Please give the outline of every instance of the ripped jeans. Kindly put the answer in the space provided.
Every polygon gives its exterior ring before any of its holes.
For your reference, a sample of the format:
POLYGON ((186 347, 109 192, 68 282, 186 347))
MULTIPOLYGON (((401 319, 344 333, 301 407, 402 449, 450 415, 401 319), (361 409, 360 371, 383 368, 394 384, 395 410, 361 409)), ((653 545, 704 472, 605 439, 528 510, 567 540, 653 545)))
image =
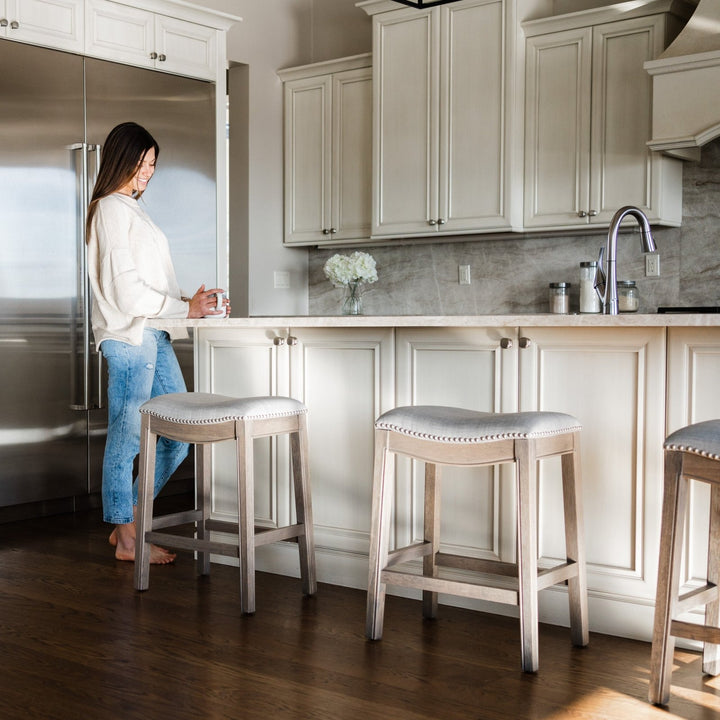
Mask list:
MULTIPOLYGON (((140 448, 141 417, 139 411, 140 406, 151 398, 162 394, 186 391, 185 383, 167 332, 145 327, 142 346, 135 346, 124 342, 108 339, 101 342, 101 350, 108 367, 108 427, 103 466, 102 488, 103 518, 107 523, 122 524, 133 522, 133 506, 137 504, 137 478, 133 479, 133 465, 140 448)), ((189 445, 159 436, 157 444, 154 492, 156 496, 188 453, 189 445)))

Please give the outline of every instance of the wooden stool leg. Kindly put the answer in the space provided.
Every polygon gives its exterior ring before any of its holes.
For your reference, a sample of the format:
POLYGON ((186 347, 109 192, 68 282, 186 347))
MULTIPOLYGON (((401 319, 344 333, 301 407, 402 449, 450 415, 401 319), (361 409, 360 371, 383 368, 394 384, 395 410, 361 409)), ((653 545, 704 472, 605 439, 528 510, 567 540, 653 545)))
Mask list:
POLYGON ((682 452, 665 451, 664 489, 657 588, 651 658, 649 689, 649 701, 654 704, 667 704, 670 696, 670 688, 675 640, 671 633, 673 611, 678 597, 682 556, 683 534, 687 504, 688 482, 682 475, 682 452))
MULTIPOLYGON (((200 442, 196 447, 196 461, 197 465, 196 480, 197 484, 196 491, 196 507, 200 510, 201 518, 197 524, 196 531, 197 538, 203 540, 209 539, 209 531, 205 528, 211 513, 211 446, 200 442)), ((198 551, 197 556, 197 572, 201 575, 208 575, 210 571, 210 551, 198 551)))
POLYGON ((390 531, 392 489, 393 489, 391 464, 392 458, 387 446, 389 432, 376 429, 375 436, 374 476, 373 482, 371 524, 369 555, 369 574, 366 619, 366 636, 370 639, 381 639, 383 628, 386 583, 381 582, 381 573, 387 562, 390 531))
POLYGON ((579 440, 579 433, 575 433, 574 452, 562 455, 561 459, 562 467, 563 499, 566 549, 567 561, 574 562, 578 574, 568 579, 568 593, 572 644, 585 647, 589 641, 586 570, 583 527, 583 513, 579 440))
POLYGON ((253 440, 250 422, 236 421, 236 428, 237 476, 238 482, 238 535, 240 574, 240 590, 241 612, 247 614, 253 614, 255 610, 255 560, 254 537, 254 501, 253 440))
POLYGON ((148 415, 143 415, 141 422, 141 436, 138 481, 138 501, 136 521, 136 540, 134 578, 136 590, 148 590, 149 584, 150 544, 146 542, 146 533, 152 529, 156 448, 157 436, 150 431, 150 419, 148 415))
MULTIPOLYGON (((720 585, 720 485, 712 482, 711 489, 710 518, 710 526, 708 552, 707 581, 716 586, 720 585)), ((714 676, 720 674, 720 645, 713 643, 705 642, 703 654, 703 672, 714 676)), ((706 605, 705 612, 705 624, 717 628, 720 624, 720 599, 716 599, 706 605)))
POLYGON ((519 440, 515 442, 516 450, 517 506, 518 529, 517 552, 519 583, 519 606, 521 637, 521 653, 522 669, 526 672, 536 672, 539 665, 538 638, 538 593, 537 570, 537 462, 533 440, 519 440))
MULTIPOLYGON (((423 555, 423 575, 427 577, 437 577, 436 555, 439 551, 440 537, 440 469, 436 464, 425 462, 424 518, 424 542, 430 543, 432 549, 430 554, 423 555)), ((423 616, 427 618, 433 618, 437 617, 438 597, 438 592, 423 590, 423 616)))
POLYGON ((295 503, 297 523, 303 526, 303 534, 297 538, 298 542, 303 593, 307 595, 314 595, 317 590, 315 557, 314 548, 314 533, 309 471, 306 415, 298 415, 299 430, 290 434, 290 439, 295 503))

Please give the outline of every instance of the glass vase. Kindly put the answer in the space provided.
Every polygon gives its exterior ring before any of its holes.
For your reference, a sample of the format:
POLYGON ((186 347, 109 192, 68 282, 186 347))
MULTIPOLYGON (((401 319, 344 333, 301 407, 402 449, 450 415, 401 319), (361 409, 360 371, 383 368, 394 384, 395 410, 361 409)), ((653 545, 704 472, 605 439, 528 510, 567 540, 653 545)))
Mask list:
POLYGON ((344 295, 342 309, 342 314, 347 315, 363 315, 362 292, 362 283, 358 282, 351 282, 344 286, 344 295))

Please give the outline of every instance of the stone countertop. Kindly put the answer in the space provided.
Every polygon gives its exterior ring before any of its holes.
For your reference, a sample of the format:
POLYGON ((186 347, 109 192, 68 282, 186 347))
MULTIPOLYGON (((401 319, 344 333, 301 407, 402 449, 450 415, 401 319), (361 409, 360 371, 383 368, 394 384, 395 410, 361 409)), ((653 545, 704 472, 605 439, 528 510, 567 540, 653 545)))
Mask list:
POLYGON ((386 327, 576 327, 584 328, 603 327, 720 327, 720 313, 666 313, 646 314, 626 313, 617 315, 591 314, 543 314, 465 315, 436 316, 432 315, 373 315, 351 316, 338 315, 324 316, 262 316, 238 318, 159 320, 148 321, 151 326, 206 328, 236 328, 240 329, 272 327, 292 328, 335 327, 339 328, 386 327))

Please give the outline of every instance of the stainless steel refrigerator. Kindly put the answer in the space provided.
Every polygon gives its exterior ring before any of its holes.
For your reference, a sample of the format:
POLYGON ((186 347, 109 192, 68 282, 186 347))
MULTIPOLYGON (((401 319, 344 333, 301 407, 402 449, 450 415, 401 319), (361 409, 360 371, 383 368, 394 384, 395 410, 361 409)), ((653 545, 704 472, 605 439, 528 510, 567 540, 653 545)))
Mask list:
MULTIPOLYGON (((103 396, 104 372, 93 344, 89 321, 89 289, 85 270, 84 215, 106 133, 116 124, 131 119, 147 127, 161 147, 156 173, 141 203, 168 237, 180 285, 189 296, 203 282, 212 287, 216 281, 215 85, 209 83, 0 39, 0 305, 0 509, 70 507, 100 490, 106 420, 103 396)), ((192 352, 189 342, 176 346, 188 383, 192 384, 192 352)))

